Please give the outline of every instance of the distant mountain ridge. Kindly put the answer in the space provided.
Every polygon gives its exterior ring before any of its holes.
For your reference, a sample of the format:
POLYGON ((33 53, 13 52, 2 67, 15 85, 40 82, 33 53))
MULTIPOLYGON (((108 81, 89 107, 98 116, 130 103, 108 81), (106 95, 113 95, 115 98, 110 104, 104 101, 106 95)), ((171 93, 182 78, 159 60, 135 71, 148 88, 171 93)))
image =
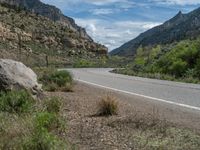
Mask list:
POLYGON ((159 44, 167 44, 178 41, 182 40, 187 39, 195 38, 200 35, 200 8, 197 9, 187 14, 183 14, 181 11, 175 16, 171 19, 159 26, 157 26, 139 35, 139 36, 132 40, 124 44, 120 47, 110 52, 111 55, 127 56, 131 56, 135 55, 137 48, 141 46, 153 46, 159 44))
POLYGON ((86 32, 84 28, 78 26, 73 19, 62 14, 62 13, 57 7, 50 5, 42 3, 40 0, 0 0, 0 3, 6 3, 10 5, 14 5, 16 6, 23 7, 33 12, 34 13, 36 13, 46 17, 54 21, 61 23, 69 28, 74 31, 78 32, 81 38, 83 38, 87 39, 91 41, 93 41, 89 35, 86 32))

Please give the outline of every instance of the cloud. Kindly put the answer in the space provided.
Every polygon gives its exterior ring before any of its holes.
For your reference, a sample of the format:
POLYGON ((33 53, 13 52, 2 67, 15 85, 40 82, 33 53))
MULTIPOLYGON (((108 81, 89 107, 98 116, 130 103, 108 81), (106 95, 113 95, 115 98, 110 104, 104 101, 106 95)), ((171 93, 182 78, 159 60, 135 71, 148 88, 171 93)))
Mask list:
POLYGON ((178 5, 196 5, 200 4, 200 0, 150 0, 151 2, 155 2, 161 4, 178 5))
POLYGON ((57 5, 65 3, 66 5, 75 4, 86 3, 100 6, 104 5, 108 5, 116 3, 127 4, 132 4, 131 0, 55 0, 57 1, 53 0, 40 0, 46 3, 50 3, 50 4, 54 3, 52 4, 57 4, 57 5))
POLYGON ((120 46, 126 42, 134 38, 143 32, 155 26, 156 26, 170 18, 174 15, 180 10, 187 10, 187 12, 195 8, 197 4, 200 4, 200 0, 40 0, 46 3, 54 5, 62 9, 63 13, 68 16, 75 18, 76 23, 81 26, 85 28, 90 36, 96 41, 105 45, 111 50, 120 46))
MULTIPOLYGON (((84 9, 86 7, 84 6, 89 6, 91 8, 97 8, 96 11, 99 14, 103 14, 103 11, 100 10, 105 10, 105 14, 107 14, 111 13, 111 9, 109 8, 115 8, 113 7, 120 9, 128 9, 132 8, 137 4, 131 0, 41 0, 42 2, 57 6, 58 7, 63 10, 70 9, 71 9, 75 8, 76 10, 80 9, 84 9), (110 7, 108 8, 102 8, 104 7, 110 7), (96 7, 100 7, 101 8, 98 8, 96 7)), ((89 12, 90 10, 90 9, 88 10, 89 12)))
POLYGON ((86 2, 89 3, 96 5, 106 5, 118 2, 127 2, 127 0, 81 0, 86 2))
POLYGON ((145 31, 151 28, 160 24, 161 23, 153 22, 149 22, 125 21, 118 21, 112 22, 99 19, 83 19, 77 18, 75 19, 77 24, 85 28, 90 36, 96 41, 100 43, 105 45, 111 50, 120 46, 126 42, 134 38, 140 34, 140 33, 145 31))
POLYGON ((106 9, 102 8, 100 9, 94 9, 90 10, 91 13, 95 15, 102 15, 115 13, 113 12, 116 10, 112 9, 106 9))

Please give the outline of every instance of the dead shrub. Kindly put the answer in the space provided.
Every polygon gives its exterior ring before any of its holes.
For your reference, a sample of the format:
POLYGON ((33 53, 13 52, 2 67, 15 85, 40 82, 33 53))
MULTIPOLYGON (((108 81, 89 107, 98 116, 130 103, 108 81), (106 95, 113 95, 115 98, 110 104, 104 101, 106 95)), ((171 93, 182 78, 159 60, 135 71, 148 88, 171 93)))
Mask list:
POLYGON ((118 103, 115 97, 111 96, 106 96, 105 98, 104 96, 98 104, 98 116, 108 116, 117 115, 119 107, 118 108, 118 103))

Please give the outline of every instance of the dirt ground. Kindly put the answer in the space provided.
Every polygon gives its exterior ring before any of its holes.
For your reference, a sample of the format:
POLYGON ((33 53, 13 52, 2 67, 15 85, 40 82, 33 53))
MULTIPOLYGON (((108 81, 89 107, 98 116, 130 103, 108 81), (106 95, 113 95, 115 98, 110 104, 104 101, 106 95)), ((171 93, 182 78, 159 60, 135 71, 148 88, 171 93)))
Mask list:
POLYGON ((74 144, 77 149, 86 150, 123 150, 141 149, 141 145, 137 146, 135 140, 135 136, 139 132, 139 135, 143 134, 143 129, 150 128, 154 129, 157 128, 161 129, 168 125, 185 129, 186 128, 195 132, 200 132, 200 112, 196 112, 192 110, 152 101, 140 97, 127 95, 122 93, 119 93, 96 87, 91 86, 81 83, 76 83, 74 88, 74 92, 68 93, 56 92, 58 93, 48 93, 49 96, 57 96, 62 98, 64 103, 62 112, 68 120, 67 124, 68 128, 67 136, 69 141, 74 144), (101 99, 101 98, 106 96, 109 95, 117 98, 119 105, 119 110, 118 115, 110 117, 93 117, 97 113, 98 107, 98 103, 101 99))

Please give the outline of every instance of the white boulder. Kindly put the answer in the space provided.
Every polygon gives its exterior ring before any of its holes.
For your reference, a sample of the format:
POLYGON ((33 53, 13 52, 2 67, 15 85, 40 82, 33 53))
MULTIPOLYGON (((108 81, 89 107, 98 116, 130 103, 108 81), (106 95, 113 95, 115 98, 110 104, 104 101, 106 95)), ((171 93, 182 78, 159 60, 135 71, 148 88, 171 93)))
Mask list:
POLYGON ((26 67, 23 63, 15 61, 8 59, 0 59, 0 91, 18 90, 22 90, 22 89, 26 90, 30 92, 34 95, 38 95, 42 91, 41 87, 42 87, 37 81, 37 76, 30 68, 26 67))

